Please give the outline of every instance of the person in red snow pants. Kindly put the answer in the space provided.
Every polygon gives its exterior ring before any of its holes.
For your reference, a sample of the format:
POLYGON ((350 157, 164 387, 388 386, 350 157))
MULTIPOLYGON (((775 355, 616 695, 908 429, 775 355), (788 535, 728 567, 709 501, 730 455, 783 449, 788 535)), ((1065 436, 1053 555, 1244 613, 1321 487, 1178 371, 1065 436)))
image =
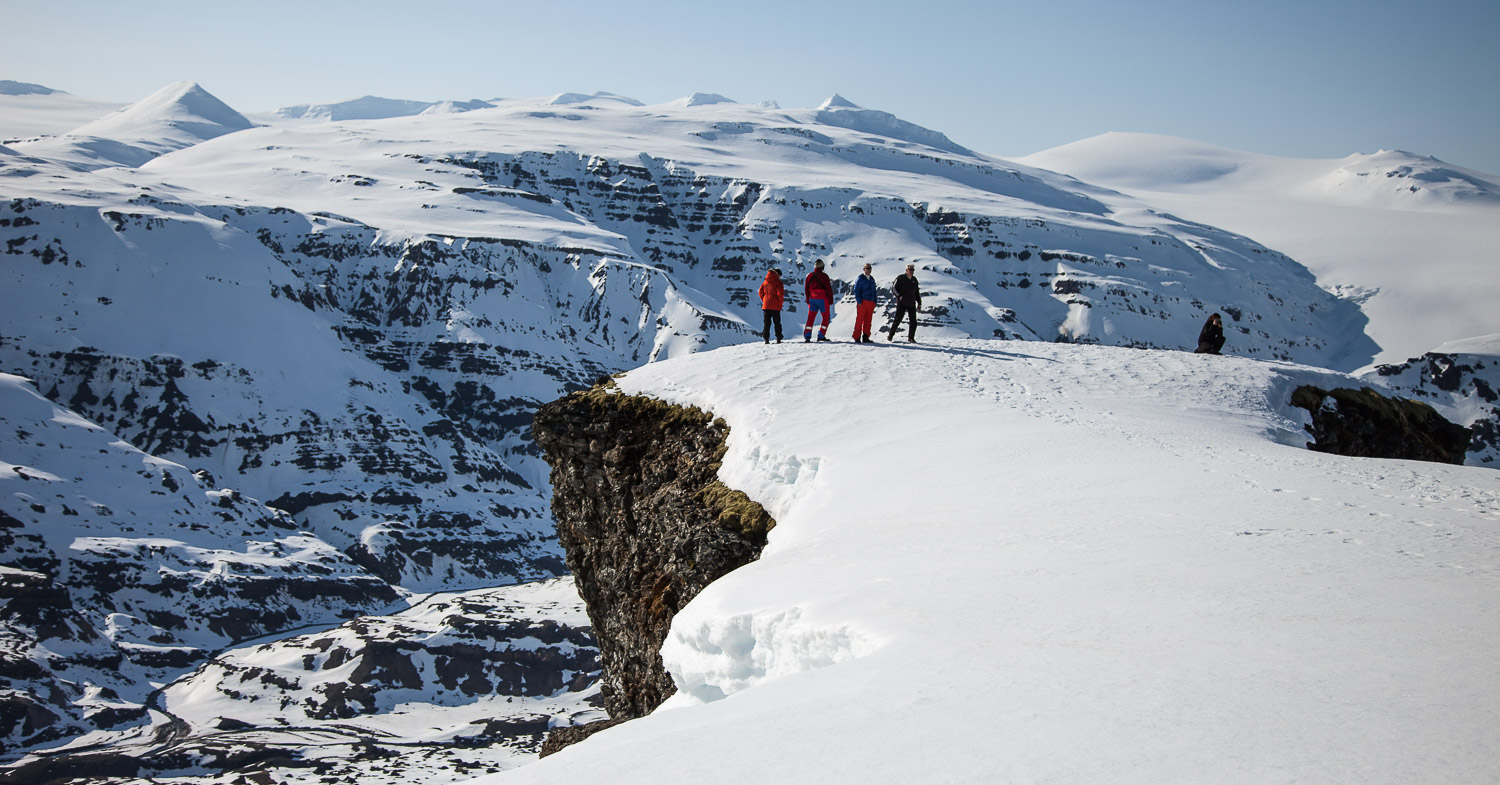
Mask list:
POLYGON ((857 312, 852 339, 857 343, 872 343, 870 336, 873 315, 877 302, 877 285, 871 271, 872 265, 866 262, 860 277, 856 280, 854 288, 857 312))
POLYGON ((814 262, 814 270, 808 274, 804 281, 805 293, 809 308, 808 316, 804 331, 804 341, 810 341, 815 318, 818 313, 822 312, 822 323, 818 332, 818 341, 828 341, 826 334, 830 319, 830 307, 832 300, 832 287, 830 279, 824 271, 824 261, 819 259, 814 262))

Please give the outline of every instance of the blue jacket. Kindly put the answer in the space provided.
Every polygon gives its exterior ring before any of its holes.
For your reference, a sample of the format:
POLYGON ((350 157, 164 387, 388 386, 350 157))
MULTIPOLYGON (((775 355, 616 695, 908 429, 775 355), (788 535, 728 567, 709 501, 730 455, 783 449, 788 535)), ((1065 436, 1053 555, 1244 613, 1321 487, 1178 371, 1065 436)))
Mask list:
POLYGON ((856 302, 876 302, 877 298, 877 284, 871 275, 867 274, 861 274, 855 283, 854 292, 856 302))

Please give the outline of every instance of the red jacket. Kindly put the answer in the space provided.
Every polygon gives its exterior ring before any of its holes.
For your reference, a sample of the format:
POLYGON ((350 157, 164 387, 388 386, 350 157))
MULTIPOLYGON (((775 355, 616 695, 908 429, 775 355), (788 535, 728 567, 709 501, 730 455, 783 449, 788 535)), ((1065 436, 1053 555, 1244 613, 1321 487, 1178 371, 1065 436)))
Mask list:
POLYGON ((782 308, 785 296, 784 284, 779 275, 773 271, 769 271, 759 289, 759 295, 762 302, 763 310, 771 310, 778 311, 782 308))
POLYGON ((805 278, 805 293, 808 301, 819 299, 831 304, 833 298, 831 282, 827 274, 820 269, 815 269, 805 278))

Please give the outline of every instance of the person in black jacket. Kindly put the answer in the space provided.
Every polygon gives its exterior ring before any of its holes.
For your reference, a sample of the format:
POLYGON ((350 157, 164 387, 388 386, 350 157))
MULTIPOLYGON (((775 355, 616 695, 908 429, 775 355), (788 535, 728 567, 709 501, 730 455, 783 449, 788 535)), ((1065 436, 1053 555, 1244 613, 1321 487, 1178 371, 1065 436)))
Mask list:
POLYGON ((907 264, 905 273, 897 277, 893 285, 893 290, 896 297, 896 309, 894 319, 888 329, 888 340, 893 341, 904 315, 908 318, 908 342, 915 343, 915 334, 917 323, 917 311, 921 306, 920 286, 914 274, 915 264, 907 264))
POLYGON ((1225 342, 1222 322, 1220 314, 1216 312, 1211 315, 1205 323, 1199 335, 1198 346, 1194 353, 1219 354, 1225 342))

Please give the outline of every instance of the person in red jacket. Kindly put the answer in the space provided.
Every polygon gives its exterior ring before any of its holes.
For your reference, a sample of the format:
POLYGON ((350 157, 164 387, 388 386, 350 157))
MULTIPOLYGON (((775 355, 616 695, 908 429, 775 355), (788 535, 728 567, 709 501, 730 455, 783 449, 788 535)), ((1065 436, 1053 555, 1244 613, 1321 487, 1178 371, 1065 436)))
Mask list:
POLYGON ((830 307, 832 300, 832 284, 824 269, 824 261, 819 259, 814 262, 814 270, 807 275, 804 282, 805 294, 809 308, 808 316, 804 331, 804 342, 810 341, 815 318, 818 313, 822 312, 822 323, 819 329, 817 341, 828 341, 826 334, 830 319, 830 307))
POLYGON ((762 302, 764 323, 762 335, 765 343, 769 344, 771 330, 774 323, 777 344, 782 343, 783 335, 781 312, 785 297, 785 291, 779 268, 771 268, 759 289, 759 296, 762 302))

